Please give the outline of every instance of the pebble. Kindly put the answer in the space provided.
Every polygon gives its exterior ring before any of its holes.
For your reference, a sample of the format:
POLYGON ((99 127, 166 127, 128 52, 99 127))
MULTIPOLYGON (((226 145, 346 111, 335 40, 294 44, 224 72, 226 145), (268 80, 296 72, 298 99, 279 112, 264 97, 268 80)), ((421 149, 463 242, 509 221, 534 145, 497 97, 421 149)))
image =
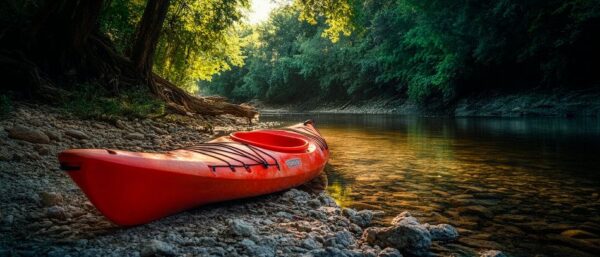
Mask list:
POLYGON ((85 133, 79 130, 73 129, 69 129, 65 131, 65 135, 72 137, 76 139, 89 139, 89 136, 85 133))
POLYGON ((50 153, 50 149, 47 146, 43 145, 36 145, 34 148, 40 156, 41 155, 46 155, 50 153))
POLYGON ((50 138, 48 139, 50 139, 54 141, 59 142, 63 139, 62 138, 61 134, 60 134, 55 131, 51 130, 47 130, 43 132, 50 138))
POLYGON ((125 136, 125 139, 136 140, 142 140, 146 137, 143 134, 135 132, 136 133, 130 133, 125 136))
POLYGON ((52 206, 59 205, 63 203, 63 198, 61 194, 54 192, 41 192, 39 195, 42 204, 47 207, 52 206))
POLYGON ((176 254, 174 250, 174 248, 171 244, 161 241, 153 239, 148 242, 144 244, 140 252, 140 256, 142 257, 159 256, 176 256, 176 254))
POLYGON ((65 220, 67 217, 67 215, 64 208, 59 206, 52 206, 47 209, 47 216, 50 218, 61 220, 65 220))
POLYGON ((357 225, 361 227, 365 227, 369 226, 373 217, 373 212, 369 210, 362 210, 357 212, 356 210, 349 208, 344 208, 342 212, 350 221, 357 225))
POLYGON ((233 219, 228 221, 229 228, 229 232, 234 235, 247 237, 252 235, 256 233, 256 229, 250 224, 240 219, 233 219))

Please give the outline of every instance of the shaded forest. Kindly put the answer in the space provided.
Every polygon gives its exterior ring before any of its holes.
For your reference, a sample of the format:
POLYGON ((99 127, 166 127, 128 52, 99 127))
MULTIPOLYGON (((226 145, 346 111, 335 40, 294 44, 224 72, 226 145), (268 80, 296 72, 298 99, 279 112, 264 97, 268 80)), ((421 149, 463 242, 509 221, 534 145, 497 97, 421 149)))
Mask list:
MULTIPOLYGON (((70 0, 47 1, 39 0, 2 0, 0 12, 0 75, 5 79, 0 94, 3 106, 10 105, 10 99, 32 99, 71 106, 82 106, 78 112, 115 113, 119 114, 140 113, 137 109, 143 109, 142 116, 149 113, 161 114, 165 111, 186 115, 208 115, 231 114, 238 116, 252 118, 258 113, 251 106, 230 104, 223 97, 200 97, 194 94, 197 90, 196 83, 230 67, 243 65, 240 37, 235 32, 249 6, 248 0, 221 0, 217 1, 167 0, 128 1, 124 0, 94 0, 90 1, 70 0), (100 107, 90 109, 94 104, 100 107)), ((340 6, 349 6, 336 3, 321 3, 313 1, 298 1, 293 5, 303 12, 307 20, 325 14, 330 16, 328 20, 333 21, 340 6)))
POLYGON ((383 96, 410 100, 418 103, 447 105, 466 95, 494 90, 506 91, 561 88, 571 90, 595 87, 600 84, 599 66, 597 62, 600 58, 600 0, 550 1, 533 0, 529 1, 504 0, 496 1, 400 0, 356 0, 349 2, 349 29, 332 32, 330 23, 325 22, 323 17, 304 19, 302 11, 292 6, 282 7, 275 11, 268 22, 241 31, 241 37, 252 39, 243 48, 246 63, 214 76, 211 82, 200 82, 200 88, 209 94, 220 94, 239 101, 258 99, 268 103, 299 103, 315 97, 324 100, 357 100, 383 96))

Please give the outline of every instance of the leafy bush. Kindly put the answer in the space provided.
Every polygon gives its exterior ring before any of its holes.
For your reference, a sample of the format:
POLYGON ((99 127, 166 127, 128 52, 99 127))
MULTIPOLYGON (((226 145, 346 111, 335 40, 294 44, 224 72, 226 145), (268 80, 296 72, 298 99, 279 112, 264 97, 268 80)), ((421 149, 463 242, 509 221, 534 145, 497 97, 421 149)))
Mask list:
POLYGON ((141 118, 163 114, 165 107, 163 102, 153 97, 147 89, 129 89, 122 92, 115 97, 110 94, 100 86, 88 84, 84 84, 75 90, 69 99, 63 105, 64 109, 77 116, 84 118, 105 118, 128 117, 141 118))

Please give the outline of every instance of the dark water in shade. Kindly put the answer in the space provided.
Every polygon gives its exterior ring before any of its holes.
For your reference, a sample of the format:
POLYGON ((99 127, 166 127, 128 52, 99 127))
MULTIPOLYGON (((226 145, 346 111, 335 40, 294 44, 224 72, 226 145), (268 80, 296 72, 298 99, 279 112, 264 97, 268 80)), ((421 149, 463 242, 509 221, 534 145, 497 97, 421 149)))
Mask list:
POLYGON ((281 121, 285 124, 298 122, 310 117, 314 119, 330 146, 332 153, 328 169, 329 191, 341 206, 362 209, 384 210, 386 215, 378 221, 385 224, 401 211, 408 210, 422 222, 452 224, 458 228, 461 236, 458 242, 434 244, 434 252, 443 256, 472 256, 482 249, 498 249, 513 256, 600 256, 600 124, 599 119, 523 118, 429 118, 369 115, 286 114, 282 115, 263 115, 262 121, 281 121))

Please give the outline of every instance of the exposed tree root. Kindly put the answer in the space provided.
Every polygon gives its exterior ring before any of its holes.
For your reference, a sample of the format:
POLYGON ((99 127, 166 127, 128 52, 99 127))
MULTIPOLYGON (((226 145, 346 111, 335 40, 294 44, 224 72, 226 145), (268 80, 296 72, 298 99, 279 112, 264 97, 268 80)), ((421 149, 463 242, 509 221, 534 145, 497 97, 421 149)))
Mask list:
POLYGON ((190 95, 167 80, 153 73, 153 82, 157 95, 163 99, 166 100, 170 109, 178 113, 186 115, 190 115, 194 113, 204 115, 216 115, 229 114, 240 117, 245 117, 250 120, 254 118, 258 113, 255 108, 247 105, 239 105, 228 103, 225 98, 219 97, 198 97, 190 95))

